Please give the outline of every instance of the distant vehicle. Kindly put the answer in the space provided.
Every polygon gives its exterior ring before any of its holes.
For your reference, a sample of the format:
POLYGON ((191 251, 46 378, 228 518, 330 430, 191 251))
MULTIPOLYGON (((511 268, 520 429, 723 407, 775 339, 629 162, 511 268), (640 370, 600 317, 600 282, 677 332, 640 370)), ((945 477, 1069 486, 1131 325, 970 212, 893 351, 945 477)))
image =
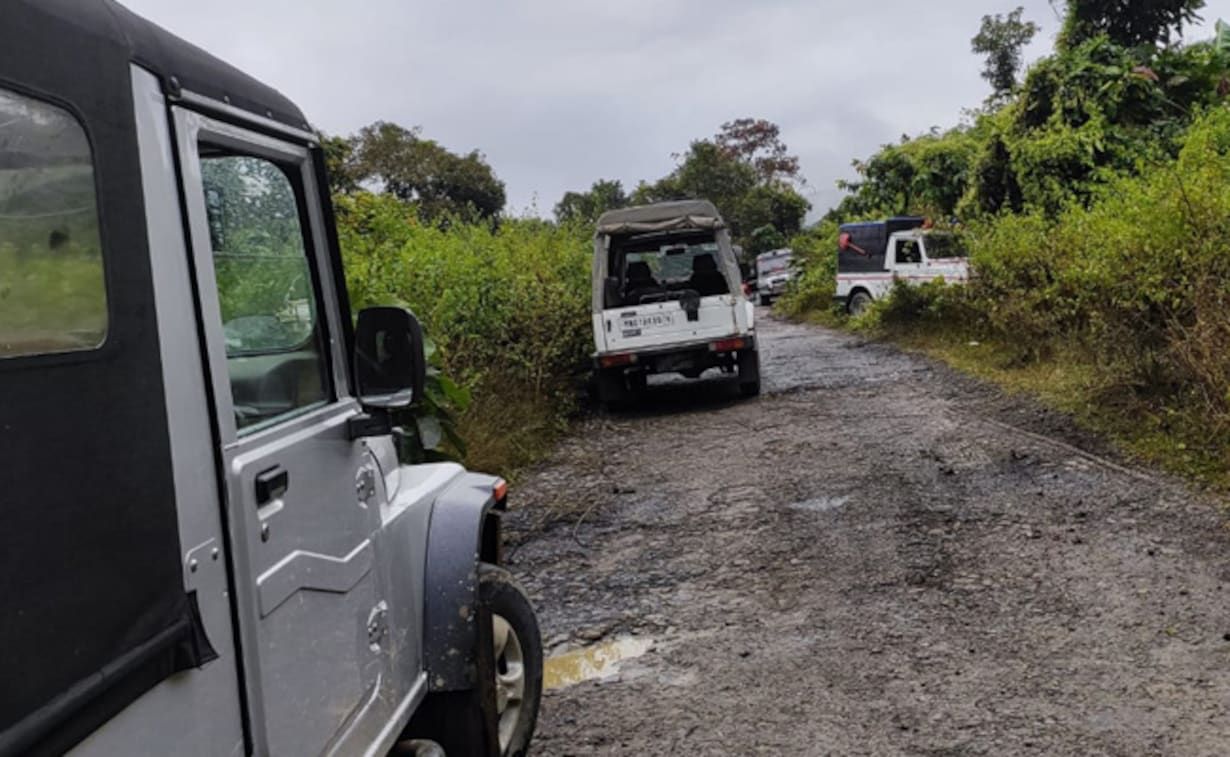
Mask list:
POLYGON ((694 379, 713 368, 738 375, 740 389, 746 397, 760 392, 760 362, 754 327, 754 308, 740 291, 740 273, 726 225, 713 204, 706 201, 680 201, 616 210, 604 214, 597 223, 593 263, 593 325, 596 350, 593 357, 598 399, 608 405, 620 405, 643 391, 649 374, 678 373, 694 379))
POLYGON ((789 249, 780 249, 763 253, 756 258, 755 266, 756 274, 756 289, 759 305, 766 306, 771 304, 772 300, 784 293, 789 283, 795 277, 796 272, 793 266, 793 252, 789 249))
POLYGON ((389 755, 523 755, 534 729, 542 685, 541 635, 530 601, 499 562, 506 482, 451 464, 401 464, 393 423, 427 390, 423 332, 411 312, 390 306, 351 312, 320 141, 299 108, 279 93, 109 0, 10 0, 0 14, 0 494, 0 755, 389 755))
POLYGON ((847 224, 840 227, 836 298, 852 316, 861 313, 875 300, 884 296, 890 291, 895 280, 918 284, 942 278, 950 282, 964 282, 969 276, 967 254, 959 239, 951 233, 927 229, 925 219, 916 217, 899 217, 880 222, 847 224))

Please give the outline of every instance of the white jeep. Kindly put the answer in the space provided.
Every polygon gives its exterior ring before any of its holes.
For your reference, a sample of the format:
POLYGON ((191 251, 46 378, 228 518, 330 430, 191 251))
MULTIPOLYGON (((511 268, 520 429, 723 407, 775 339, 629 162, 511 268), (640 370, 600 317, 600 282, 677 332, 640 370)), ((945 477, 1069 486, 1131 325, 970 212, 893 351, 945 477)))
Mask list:
POLYGON ((725 223, 712 203, 705 201, 676 201, 607 212, 598 220, 593 265, 593 325, 596 350, 593 356, 598 399, 608 405, 619 405, 644 390, 649 374, 678 373, 692 379, 713 368, 738 375, 740 390, 747 397, 760 392, 759 358, 755 336, 753 304, 741 294, 739 268, 725 223))
MULTIPOLYGON (((864 241, 857 237, 858 227, 876 227, 884 224, 852 224, 841 228, 836 298, 852 316, 860 314, 874 301, 886 296, 898 280, 913 286, 939 279, 952 283, 965 282, 969 277, 967 254, 958 237, 949 232, 933 231, 917 228, 888 234, 886 242, 864 241)), ((882 233, 883 229, 870 229, 882 233)))

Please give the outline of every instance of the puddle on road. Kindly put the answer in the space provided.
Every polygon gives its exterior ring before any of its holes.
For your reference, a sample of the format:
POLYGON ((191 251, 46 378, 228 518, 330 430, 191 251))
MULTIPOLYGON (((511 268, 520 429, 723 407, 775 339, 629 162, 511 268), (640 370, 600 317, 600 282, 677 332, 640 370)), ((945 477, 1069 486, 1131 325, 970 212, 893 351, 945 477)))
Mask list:
POLYGON ((645 638, 624 638, 561 654, 545 660, 543 681, 545 690, 555 690, 592 680, 598 680, 610 677, 617 673, 621 662, 643 656, 653 647, 653 641, 645 638))
POLYGON ((810 512, 823 513, 834 511, 846 506, 850 500, 850 496, 842 496, 840 497, 820 497, 798 502, 792 504, 791 507, 798 510, 802 510, 810 512))

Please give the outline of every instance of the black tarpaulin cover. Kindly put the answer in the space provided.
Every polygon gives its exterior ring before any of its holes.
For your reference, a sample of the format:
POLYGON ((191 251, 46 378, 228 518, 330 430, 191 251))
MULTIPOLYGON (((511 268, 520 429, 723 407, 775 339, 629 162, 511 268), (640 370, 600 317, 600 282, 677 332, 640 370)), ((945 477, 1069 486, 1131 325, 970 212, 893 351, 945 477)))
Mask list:
POLYGON ((271 93, 140 20, 107 0, 8 0, 0 6, 0 87, 63 109, 79 119, 91 145, 107 293, 107 339, 100 349, 55 356, 0 358, 0 686, 0 756, 62 753, 170 674, 208 662, 214 654, 201 633, 194 598, 185 592, 172 468, 134 120, 130 67, 134 60, 174 68, 178 77, 204 86, 213 74, 245 104, 269 97, 267 110, 290 120, 302 117, 271 93))

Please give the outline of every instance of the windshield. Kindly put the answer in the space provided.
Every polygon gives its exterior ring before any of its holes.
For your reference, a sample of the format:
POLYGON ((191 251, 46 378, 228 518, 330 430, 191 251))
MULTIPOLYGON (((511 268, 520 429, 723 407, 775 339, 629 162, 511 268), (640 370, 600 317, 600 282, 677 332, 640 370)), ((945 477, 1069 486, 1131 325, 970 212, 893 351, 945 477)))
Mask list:
POLYGON ((927 257, 931 259, 941 259, 968 258, 968 252, 959 238, 952 234, 941 233, 926 235, 925 240, 925 246, 927 257))
POLYGON ((788 254, 779 254, 774 256, 757 259, 757 270, 760 276, 763 276, 786 272, 788 269, 792 260, 792 256, 788 254))

